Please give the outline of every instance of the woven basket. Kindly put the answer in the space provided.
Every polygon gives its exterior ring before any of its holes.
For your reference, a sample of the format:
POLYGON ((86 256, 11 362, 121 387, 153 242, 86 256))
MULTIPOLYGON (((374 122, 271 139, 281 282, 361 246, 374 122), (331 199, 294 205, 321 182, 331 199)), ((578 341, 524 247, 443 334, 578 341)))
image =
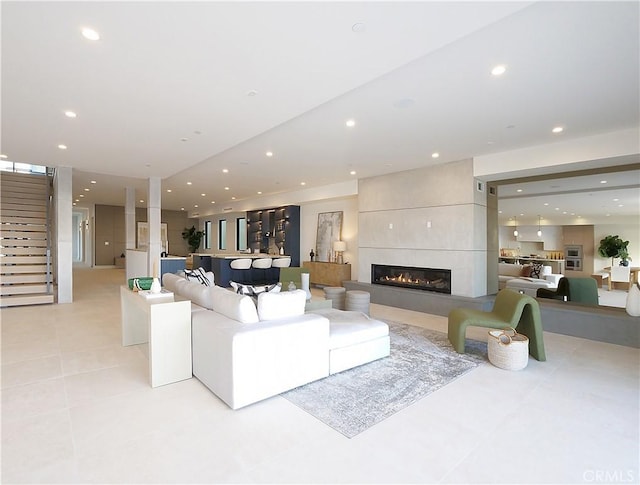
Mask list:
POLYGON ((519 334, 513 328, 509 327, 503 330, 495 330, 489 331, 488 348, 488 357, 490 362, 497 367, 507 370, 520 370, 525 368, 528 364, 529 348, 529 340, 525 335, 519 334))

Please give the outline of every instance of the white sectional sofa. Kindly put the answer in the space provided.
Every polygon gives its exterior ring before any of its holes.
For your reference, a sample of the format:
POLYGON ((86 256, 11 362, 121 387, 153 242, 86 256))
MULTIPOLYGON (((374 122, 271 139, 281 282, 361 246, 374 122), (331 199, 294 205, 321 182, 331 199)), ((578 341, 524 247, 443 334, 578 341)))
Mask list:
POLYGON ((216 395, 234 410, 327 376, 389 355, 390 349, 388 326, 359 312, 347 312, 336 310, 322 310, 312 313, 304 313, 306 296, 304 291, 261 293, 256 304, 252 298, 217 286, 206 286, 169 273, 163 275, 163 285, 169 290, 192 301, 192 340, 193 374, 216 395))

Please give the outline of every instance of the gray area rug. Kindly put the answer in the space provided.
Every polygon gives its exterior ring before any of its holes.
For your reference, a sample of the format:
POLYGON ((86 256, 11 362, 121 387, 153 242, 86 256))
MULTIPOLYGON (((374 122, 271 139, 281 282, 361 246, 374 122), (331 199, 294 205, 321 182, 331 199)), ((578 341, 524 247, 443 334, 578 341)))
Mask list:
POLYGON ((391 352, 389 357, 345 371, 283 393, 283 397, 347 437, 351 438, 440 388, 476 367, 480 362, 487 361, 486 343, 467 340, 466 354, 457 354, 449 342, 446 334, 417 327, 394 322, 388 322, 390 329, 391 352))

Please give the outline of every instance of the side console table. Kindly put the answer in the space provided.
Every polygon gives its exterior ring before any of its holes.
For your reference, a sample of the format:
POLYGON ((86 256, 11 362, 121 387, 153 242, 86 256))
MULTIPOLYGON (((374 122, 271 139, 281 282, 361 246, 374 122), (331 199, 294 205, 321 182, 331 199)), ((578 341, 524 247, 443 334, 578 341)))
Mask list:
POLYGON ((125 346, 148 343, 149 371, 150 387, 160 386, 191 378, 192 374, 191 331, 191 302, 187 300, 175 301, 173 295, 156 297, 148 299, 130 290, 127 285, 123 285, 120 290, 121 302, 122 344, 125 346))
POLYGON ((342 282, 345 281, 351 280, 351 264, 342 264, 327 262, 319 262, 303 261, 303 267, 309 269, 310 277, 310 283, 317 285, 328 286, 342 286, 342 282))

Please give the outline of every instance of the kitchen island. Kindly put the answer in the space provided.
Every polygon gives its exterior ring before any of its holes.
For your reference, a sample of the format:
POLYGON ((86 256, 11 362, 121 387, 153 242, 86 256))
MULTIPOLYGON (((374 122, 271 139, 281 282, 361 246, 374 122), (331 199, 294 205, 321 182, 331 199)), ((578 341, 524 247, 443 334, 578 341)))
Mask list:
POLYGON ((528 256, 499 256, 499 262, 503 262, 519 264, 523 265, 533 263, 533 262, 540 263, 547 266, 551 266, 553 274, 564 274, 565 270, 564 266, 565 262, 565 259, 553 259, 544 257, 528 256))
MULTIPOLYGON (((228 287, 231 280, 243 283, 250 283, 254 281, 260 281, 265 279, 264 270, 251 268, 251 270, 235 271, 230 268, 230 264, 232 260, 237 259, 280 258, 289 256, 285 255, 272 255, 264 253, 214 253, 208 254, 200 253, 198 254, 193 254, 193 269, 201 267, 214 273, 215 284, 219 286, 228 287)), ((271 282, 277 282, 279 279, 279 268, 273 268, 268 270, 269 276, 267 279, 271 282)))

